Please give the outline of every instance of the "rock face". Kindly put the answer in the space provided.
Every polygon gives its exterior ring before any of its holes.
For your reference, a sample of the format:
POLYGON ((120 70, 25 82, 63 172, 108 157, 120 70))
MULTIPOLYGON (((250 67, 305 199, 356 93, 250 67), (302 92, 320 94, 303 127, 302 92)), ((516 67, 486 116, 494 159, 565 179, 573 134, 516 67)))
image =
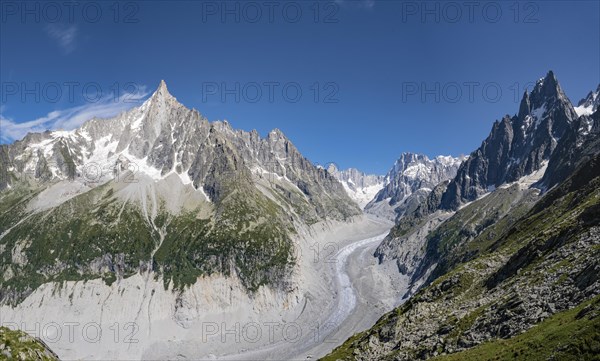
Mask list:
POLYGON ((446 354, 457 360, 500 358, 546 359, 593 358, 598 349, 597 329, 600 325, 600 283, 598 268, 600 233, 600 150, 598 135, 600 112, 576 117, 551 71, 523 101, 518 115, 495 123, 491 134, 461 167, 455 179, 441 184, 413 211, 399 218, 396 225, 375 253, 382 262, 394 260, 402 272, 412 277, 413 288, 406 296, 412 296, 404 305, 382 317, 373 328, 355 336, 325 359, 387 359, 402 360, 427 359, 446 354))
POLYGON ((363 209, 384 186, 386 181, 384 176, 367 174, 355 168, 351 168, 344 170, 338 170, 335 164, 332 163, 327 166, 327 171, 335 177, 343 186, 349 196, 363 209))
POLYGON ((590 160, 596 154, 600 152, 600 112, 597 111, 590 115, 583 115, 578 118, 571 127, 560 140, 550 160, 547 170, 540 185, 545 189, 549 189, 565 179, 576 169, 582 164, 590 160))
POLYGON ((103 277, 108 282, 143 271, 152 270, 165 275, 165 281, 181 286, 194 283, 197 276, 215 273, 239 277, 251 293, 263 285, 285 289, 293 261, 293 245, 291 238, 298 226, 309 225, 324 219, 345 220, 361 213, 337 179, 302 156, 295 146, 277 128, 262 139, 256 131, 234 130, 226 121, 210 123, 195 110, 186 108, 169 93, 162 81, 151 97, 140 106, 111 119, 93 119, 73 131, 60 131, 31 134, 13 144, 0 146, 0 302, 17 302, 44 282, 96 278, 103 277))
POLYGON ((505 183, 512 182, 541 168, 543 162, 548 160, 556 147, 557 142, 570 127, 577 117, 574 109, 569 100, 563 92, 551 70, 545 78, 538 80, 531 94, 525 93, 521 102, 518 114, 512 117, 506 116, 501 120, 494 123, 491 133, 461 166, 455 179, 451 181, 442 199, 441 208, 454 211, 463 203, 475 200, 492 189, 505 183))
POLYGON ((454 177, 464 157, 455 158, 450 156, 439 156, 430 160, 425 154, 403 153, 385 177, 385 185, 365 207, 365 212, 380 215, 387 216, 393 219, 413 209, 421 202, 437 184, 454 177))

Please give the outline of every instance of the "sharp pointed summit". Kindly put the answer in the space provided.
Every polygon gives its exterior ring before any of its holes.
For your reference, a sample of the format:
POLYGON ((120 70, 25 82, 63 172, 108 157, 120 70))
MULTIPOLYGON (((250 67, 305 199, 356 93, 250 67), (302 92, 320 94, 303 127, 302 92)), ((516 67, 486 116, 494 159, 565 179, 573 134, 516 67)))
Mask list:
POLYGON ((566 97, 560 86, 556 77, 552 70, 549 70, 545 77, 539 79, 536 83, 530 93, 525 89, 520 105, 518 115, 519 119, 524 120, 526 116, 531 115, 538 109, 547 110, 552 109, 557 103, 567 101, 566 97))
POLYGON ((167 86, 166 82, 163 80, 161 80, 157 88, 153 94, 152 94, 151 98, 167 98, 176 99, 170 93, 167 86))
MULTIPOLYGON (((535 86, 529 96, 532 110, 540 108, 546 104, 550 106, 553 106, 560 102, 565 102, 567 99, 555 75, 551 69, 545 77, 537 81, 535 86)), ((550 109, 547 105, 545 109, 550 109)))

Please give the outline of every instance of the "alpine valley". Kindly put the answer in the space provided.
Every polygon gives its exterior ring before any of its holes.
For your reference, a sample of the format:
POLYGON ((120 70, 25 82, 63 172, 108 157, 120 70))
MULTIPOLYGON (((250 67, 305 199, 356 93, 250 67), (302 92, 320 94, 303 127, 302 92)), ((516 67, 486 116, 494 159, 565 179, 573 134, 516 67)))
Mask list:
POLYGON ((332 163, 325 167, 312 164, 277 128, 262 138, 257 131, 236 130, 226 121, 210 122, 196 110, 186 108, 170 94, 164 81, 143 104, 110 119, 91 119, 75 130, 26 134, 25 138, 0 147, 0 327, 0 357, 22 354, 31 359, 257 359, 393 360, 594 359, 600 351, 600 86, 574 106, 562 90, 552 70, 523 95, 518 111, 494 122, 488 137, 468 156, 429 156, 392 149, 399 157, 386 175, 366 174, 357 169, 340 169, 332 163))
POLYGON ((258 133, 235 130, 225 121, 209 122, 198 111, 186 108, 171 95, 163 81, 154 93, 141 105, 110 119, 91 119, 75 130, 31 133, 10 145, 0 145, 0 323, 10 328, 24 330, 49 344, 62 359, 151 359, 235 357, 250 349, 260 349, 285 359, 308 352, 334 331, 340 340, 371 325, 382 313, 396 305, 403 282, 392 284, 387 272, 377 267, 365 292, 377 297, 380 308, 369 308, 361 329, 338 329, 354 308, 342 308, 356 293, 343 293, 335 260, 349 250, 368 246, 374 248, 391 226, 389 222, 369 219, 332 174, 303 157, 293 144, 277 128, 261 138, 258 133), (300 334, 294 349, 285 341, 294 330, 300 334), (377 285, 386 291, 371 292, 377 285))

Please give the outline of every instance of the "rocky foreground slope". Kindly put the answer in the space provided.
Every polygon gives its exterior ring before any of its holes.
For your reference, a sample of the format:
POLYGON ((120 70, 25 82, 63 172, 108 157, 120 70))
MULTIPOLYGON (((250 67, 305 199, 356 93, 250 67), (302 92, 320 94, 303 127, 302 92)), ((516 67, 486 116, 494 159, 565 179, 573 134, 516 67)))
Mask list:
POLYGON ((600 149, 600 112, 578 117, 552 72, 538 82, 531 94, 525 94, 518 114, 495 123, 491 134, 460 168, 456 177, 435 187, 415 211, 401 218, 376 253, 382 262, 395 261, 402 272, 412 278, 411 298, 399 308, 385 315, 370 329, 351 338, 324 359, 331 360, 391 360, 440 359, 475 360, 508 359, 538 360, 555 359, 594 359, 600 352, 600 149))
POLYGON ((0 327, 0 359, 26 361, 58 361, 58 356, 51 350, 40 340, 32 337, 21 331, 14 330, 4 327, 0 327))

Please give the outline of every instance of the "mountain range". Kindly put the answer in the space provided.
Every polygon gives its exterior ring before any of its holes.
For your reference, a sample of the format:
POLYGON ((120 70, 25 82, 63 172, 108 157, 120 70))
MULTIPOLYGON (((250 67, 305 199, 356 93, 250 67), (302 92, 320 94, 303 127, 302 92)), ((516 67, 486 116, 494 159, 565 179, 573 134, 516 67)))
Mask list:
MULTIPOLYGON (((143 104, 110 119, 91 119, 75 130, 29 133, 21 140, 0 147, 0 308, 23 320, 19 312, 36 308, 72 312, 66 303, 101 320, 107 310, 119 321, 135 309, 149 337, 156 318, 161 326, 176 324, 178 333, 190 328, 194 320, 224 316, 220 311, 278 317, 292 309, 294 322, 303 315, 322 312, 328 302, 310 305, 331 287, 316 262, 301 258, 301 248, 317 255, 313 242, 324 228, 359 227, 363 213, 394 225, 372 254, 363 251, 351 260, 373 257, 373 268, 359 270, 365 278, 374 267, 402 275, 377 284, 407 279, 399 306, 384 314, 372 327, 356 334, 325 356, 326 360, 503 359, 592 359, 600 349, 600 85, 574 107, 551 70, 523 95, 516 113, 496 120, 481 145, 468 156, 453 157, 403 152, 385 176, 367 174, 353 168, 342 170, 332 163, 325 167, 311 163, 278 128, 261 137, 257 131, 234 130, 227 121, 210 122, 194 109, 188 109, 169 93, 164 80, 143 104), (273 307, 273 314, 257 312, 273 307), (316 284, 298 288, 300 282, 316 284)), ((42 342, 0 327, 0 336, 21 339, 30 353, 54 360, 55 356, 42 342)), ((344 295, 352 288, 350 280, 338 274, 344 295)), ((13 339, 9 353, 22 349, 13 339)), ((135 355, 155 355, 151 347, 135 355)), ((333 265, 339 273, 346 263, 333 265)))
POLYGON ((339 180, 350 197, 367 213, 393 220, 403 214, 431 191, 434 186, 440 182, 454 177, 458 168, 464 157, 438 156, 431 160, 424 154, 406 152, 401 154, 394 164, 385 176, 368 174, 354 168, 339 170, 333 162, 327 166, 327 171, 339 180))
POLYGON ((277 128, 262 139, 258 133, 235 130, 225 121, 209 122, 195 110, 186 108, 169 93, 165 83, 161 82, 157 90, 142 105, 111 119, 92 119, 73 131, 51 131, 30 134, 12 144, 0 146, 0 251, 1 265, 0 302, 17 303, 43 283, 101 277, 110 283, 139 272, 152 271, 164 276, 165 286, 172 283, 176 288, 194 283, 198 276, 217 273, 239 277, 250 293, 264 285, 285 289, 293 263, 294 245, 291 239, 299 227, 309 225, 325 219, 344 220, 360 214, 360 209, 347 195, 343 187, 331 174, 309 162, 277 128))
POLYGON ((385 177, 385 185, 372 199, 365 207, 365 212, 393 219, 400 217, 414 208, 439 183, 454 177, 464 157, 438 156, 431 160, 425 155, 406 152, 402 154, 389 171, 385 177))
POLYGON ((353 168, 342 170, 338 170, 337 166, 333 163, 327 165, 327 171, 337 179, 343 186, 349 196, 363 209, 384 186, 387 182, 385 176, 367 174, 357 169, 353 168))
POLYGON ((396 224, 375 252, 381 263, 394 262, 401 272, 409 276, 411 285, 402 305, 380 318, 372 328, 353 336, 324 359, 329 360, 410 360, 419 359, 454 360, 521 359, 525 360, 568 359, 592 359, 598 355, 600 319, 600 228, 600 146, 600 113, 594 103, 598 92, 593 92, 575 109, 562 90, 552 71, 537 81, 532 91, 524 94, 517 114, 504 117, 493 124, 490 134, 459 168, 455 177, 438 184, 416 208, 396 220, 396 224))

